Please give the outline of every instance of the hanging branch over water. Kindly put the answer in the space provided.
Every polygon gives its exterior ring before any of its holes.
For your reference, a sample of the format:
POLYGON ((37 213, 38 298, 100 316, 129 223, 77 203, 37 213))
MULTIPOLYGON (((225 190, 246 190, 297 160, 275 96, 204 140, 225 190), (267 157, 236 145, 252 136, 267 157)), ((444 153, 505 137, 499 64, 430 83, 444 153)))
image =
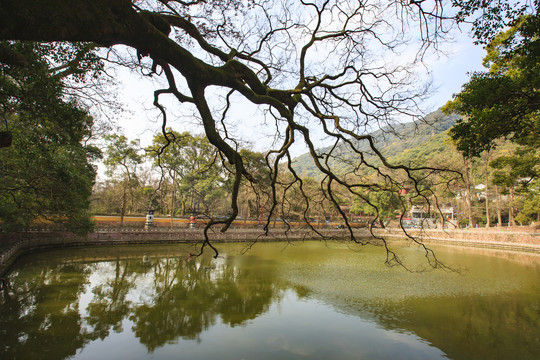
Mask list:
MULTIPOLYGON (((365 195, 368 190, 397 192, 407 186, 431 208, 438 207, 437 199, 423 189, 427 177, 446 176, 449 182, 456 176, 428 166, 414 167, 390 163, 377 148, 375 140, 369 133, 374 129, 383 128, 393 132, 397 119, 421 120, 420 105, 429 88, 419 83, 413 68, 431 48, 436 47, 448 31, 450 26, 440 1, 302 1, 274 0, 265 1, 93 0, 53 0, 36 2, 31 0, 3 0, 0 7, 0 39, 13 40, 90 42, 102 47, 125 45, 135 50, 140 62, 147 57, 152 61, 150 76, 162 74, 169 86, 155 92, 154 103, 163 116, 163 134, 170 143, 166 130, 167 114, 159 99, 164 95, 173 95, 181 107, 195 108, 208 139, 228 163, 233 177, 230 217, 209 222, 204 231, 206 239, 200 251, 209 246, 217 253, 210 241, 209 230, 219 224, 225 232, 238 214, 238 195, 242 181, 255 182, 238 150, 240 141, 228 127, 234 117, 241 117, 236 121, 253 121, 237 110, 247 102, 258 106, 274 125, 275 141, 266 158, 272 188, 270 209, 264 229, 268 232, 271 217, 285 204, 288 190, 297 187, 305 200, 304 219, 307 223, 311 201, 304 190, 303 179, 292 169, 292 145, 301 141, 306 147, 316 167, 325 177, 320 181, 327 201, 331 202, 346 222, 351 240, 360 243, 340 207, 338 192, 344 192, 362 199, 379 212, 378 208, 365 195), (356 155, 353 171, 341 175, 335 165, 346 149, 356 155), (366 181, 361 172, 368 168, 379 176, 378 180, 366 181), (323 135, 331 145, 321 151, 317 145, 323 135), (360 146, 367 142, 374 157, 368 158, 360 146), (223 90, 227 95, 221 111, 213 111, 214 104, 223 104, 223 90), (284 181, 282 174, 287 168, 293 176, 284 181), (417 47, 417 52, 410 52, 411 43, 417 47), (284 192, 278 192, 279 184, 284 184, 284 192)), ((401 262, 388 248, 388 264, 401 262)), ((437 265, 436 259, 427 248, 426 255, 437 265)))

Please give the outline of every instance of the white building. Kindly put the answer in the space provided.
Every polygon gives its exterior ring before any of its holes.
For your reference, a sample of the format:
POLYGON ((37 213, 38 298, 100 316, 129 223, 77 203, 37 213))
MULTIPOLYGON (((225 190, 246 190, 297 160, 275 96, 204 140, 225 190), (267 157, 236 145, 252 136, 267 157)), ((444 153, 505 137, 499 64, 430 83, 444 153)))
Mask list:
POLYGON ((454 228, 456 227, 454 207, 452 206, 445 206, 433 207, 421 206, 413 205, 410 210, 411 221, 413 225, 425 228, 436 228, 441 226, 440 223, 444 224, 444 228, 448 228, 450 227, 454 228))

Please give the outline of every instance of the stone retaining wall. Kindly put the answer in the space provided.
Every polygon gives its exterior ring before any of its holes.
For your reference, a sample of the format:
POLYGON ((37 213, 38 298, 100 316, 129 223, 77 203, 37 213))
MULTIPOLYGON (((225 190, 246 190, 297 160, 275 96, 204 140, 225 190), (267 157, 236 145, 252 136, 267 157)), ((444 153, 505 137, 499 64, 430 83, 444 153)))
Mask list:
MULTIPOLYGON (((458 229, 446 230, 428 229, 424 230, 414 229, 407 229, 407 232, 413 236, 422 237, 428 239, 450 239, 469 240, 487 242, 503 242, 529 244, 533 244, 540 245, 540 231, 513 231, 489 229, 458 229)), ((388 230, 382 229, 377 229, 376 233, 378 234, 390 236, 403 236, 403 232, 399 229, 392 229, 388 230)))
MULTIPOLYGON (((204 235, 202 229, 158 228, 147 230, 123 228, 114 228, 112 229, 102 229, 84 236, 79 236, 68 232, 34 231, 0 234, 0 276, 2 276, 19 257, 29 252, 54 248, 87 246, 151 244, 200 243, 204 242, 204 235)), ((265 236, 261 229, 232 229, 224 233, 217 231, 210 234, 212 243, 262 241, 289 241, 310 240, 318 238, 316 234, 306 229, 296 229, 288 232, 274 230, 269 232, 268 236, 265 236)), ((324 235, 343 237, 343 230, 327 230, 324 235)))
MULTIPOLYGON (((419 239, 424 242, 429 243, 441 243, 472 246, 530 251, 540 253, 540 231, 513 231, 497 229, 461 229, 445 230, 429 229, 425 230, 413 229, 407 229, 408 234, 419 239)), ((406 238, 400 229, 377 229, 374 234, 389 238, 406 238)))
MULTIPOLYGON (((158 228, 147 230, 122 228, 102 229, 85 236, 79 236, 66 232, 34 231, 5 234, 0 234, 0 277, 4 274, 15 261, 19 257, 29 252, 52 248, 105 245, 154 244, 189 243, 201 243, 204 239, 202 229, 158 228)), ((536 231, 528 232, 504 231, 479 229, 459 230, 427 230, 407 229, 409 234, 419 238, 425 242, 439 243, 531 251, 540 253, 540 232, 536 231)), ((213 242, 217 243, 224 242, 275 241, 291 241, 319 239, 318 235, 306 229, 297 229, 287 232, 280 230, 273 230, 265 237, 261 229, 231 229, 225 233, 214 232, 210 235, 213 242)), ((374 234, 390 239, 402 239, 406 238, 400 229, 376 229, 374 234)), ((342 229, 321 229, 325 236, 336 238, 347 238, 348 232, 342 229)), ((366 229, 355 229, 355 235, 359 238, 365 238, 370 236, 366 229)))

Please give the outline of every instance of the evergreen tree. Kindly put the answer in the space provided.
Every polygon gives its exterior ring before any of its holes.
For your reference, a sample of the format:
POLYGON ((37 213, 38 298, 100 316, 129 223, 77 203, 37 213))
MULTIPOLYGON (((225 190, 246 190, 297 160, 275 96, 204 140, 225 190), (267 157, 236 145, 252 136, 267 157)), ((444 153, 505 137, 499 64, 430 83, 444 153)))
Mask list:
POLYGON ((65 93, 66 81, 81 80, 92 72, 97 76, 101 66, 86 45, 21 43, 1 43, 4 48, 15 49, 24 59, 26 66, 10 63, 0 63, 0 129, 13 140, 0 150, 0 211, 1 227, 5 230, 15 230, 27 227, 37 219, 66 223, 70 229, 82 233, 90 230, 92 226, 87 210, 96 172, 91 162, 100 157, 100 150, 86 143, 92 133, 93 119, 74 99, 66 98, 65 93))

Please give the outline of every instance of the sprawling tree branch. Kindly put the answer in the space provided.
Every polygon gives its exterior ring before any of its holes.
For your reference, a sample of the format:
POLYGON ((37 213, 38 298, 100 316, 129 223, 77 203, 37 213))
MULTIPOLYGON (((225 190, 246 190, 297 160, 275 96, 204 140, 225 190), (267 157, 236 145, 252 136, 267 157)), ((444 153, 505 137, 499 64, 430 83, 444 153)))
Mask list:
MULTIPOLYGON (((435 44, 448 30, 440 1, 305 1, 280 0, 260 2, 255 0, 243 1, 111 0, 51 0, 38 2, 31 0, 4 0, 0 5, 0 39, 13 40, 89 42, 102 47, 125 45, 135 50, 139 59, 148 56, 154 63, 153 69, 161 68, 170 87, 155 92, 155 104, 163 114, 165 138, 166 113, 158 98, 163 94, 172 94, 183 104, 195 106, 208 139, 233 166, 234 175, 230 217, 223 221, 210 222, 205 231, 208 246, 210 227, 220 223, 227 229, 238 213, 237 197, 242 180, 254 181, 228 132, 226 119, 244 116, 239 121, 248 121, 240 108, 247 102, 257 105, 274 123, 278 142, 268 153, 267 160, 272 188, 270 212, 267 216, 267 230, 271 218, 284 201, 277 189, 278 184, 284 184, 284 195, 297 185, 305 200, 304 218, 308 218, 310 200, 299 175, 293 171, 291 149, 293 143, 301 141, 307 147, 315 165, 323 175, 322 188, 328 199, 348 224, 345 214, 340 209, 337 194, 340 190, 367 200, 363 193, 371 189, 395 192, 407 185, 428 203, 434 200, 421 188, 427 174, 438 174, 439 170, 427 166, 413 167, 390 163, 378 150, 374 139, 368 134, 371 130, 394 124, 396 120, 419 119, 419 105, 425 92, 414 72, 414 65, 429 46, 435 44), (356 154, 356 162, 349 174, 340 174, 334 166, 346 149, 356 154), (221 114, 213 110, 213 105, 222 100, 222 91, 227 93, 227 105, 221 114), (364 169, 373 170, 383 182, 362 180, 364 169), (322 135, 333 140, 333 145, 321 151, 318 142, 322 135), (368 158, 359 145, 366 141, 374 157, 368 158), (284 182, 282 172, 290 169, 292 180, 284 182), (418 46, 417 52, 410 52, 407 43, 418 46)), ((394 253, 389 252, 389 262, 397 261, 394 253)), ((350 239, 358 240, 349 226, 350 239)))

